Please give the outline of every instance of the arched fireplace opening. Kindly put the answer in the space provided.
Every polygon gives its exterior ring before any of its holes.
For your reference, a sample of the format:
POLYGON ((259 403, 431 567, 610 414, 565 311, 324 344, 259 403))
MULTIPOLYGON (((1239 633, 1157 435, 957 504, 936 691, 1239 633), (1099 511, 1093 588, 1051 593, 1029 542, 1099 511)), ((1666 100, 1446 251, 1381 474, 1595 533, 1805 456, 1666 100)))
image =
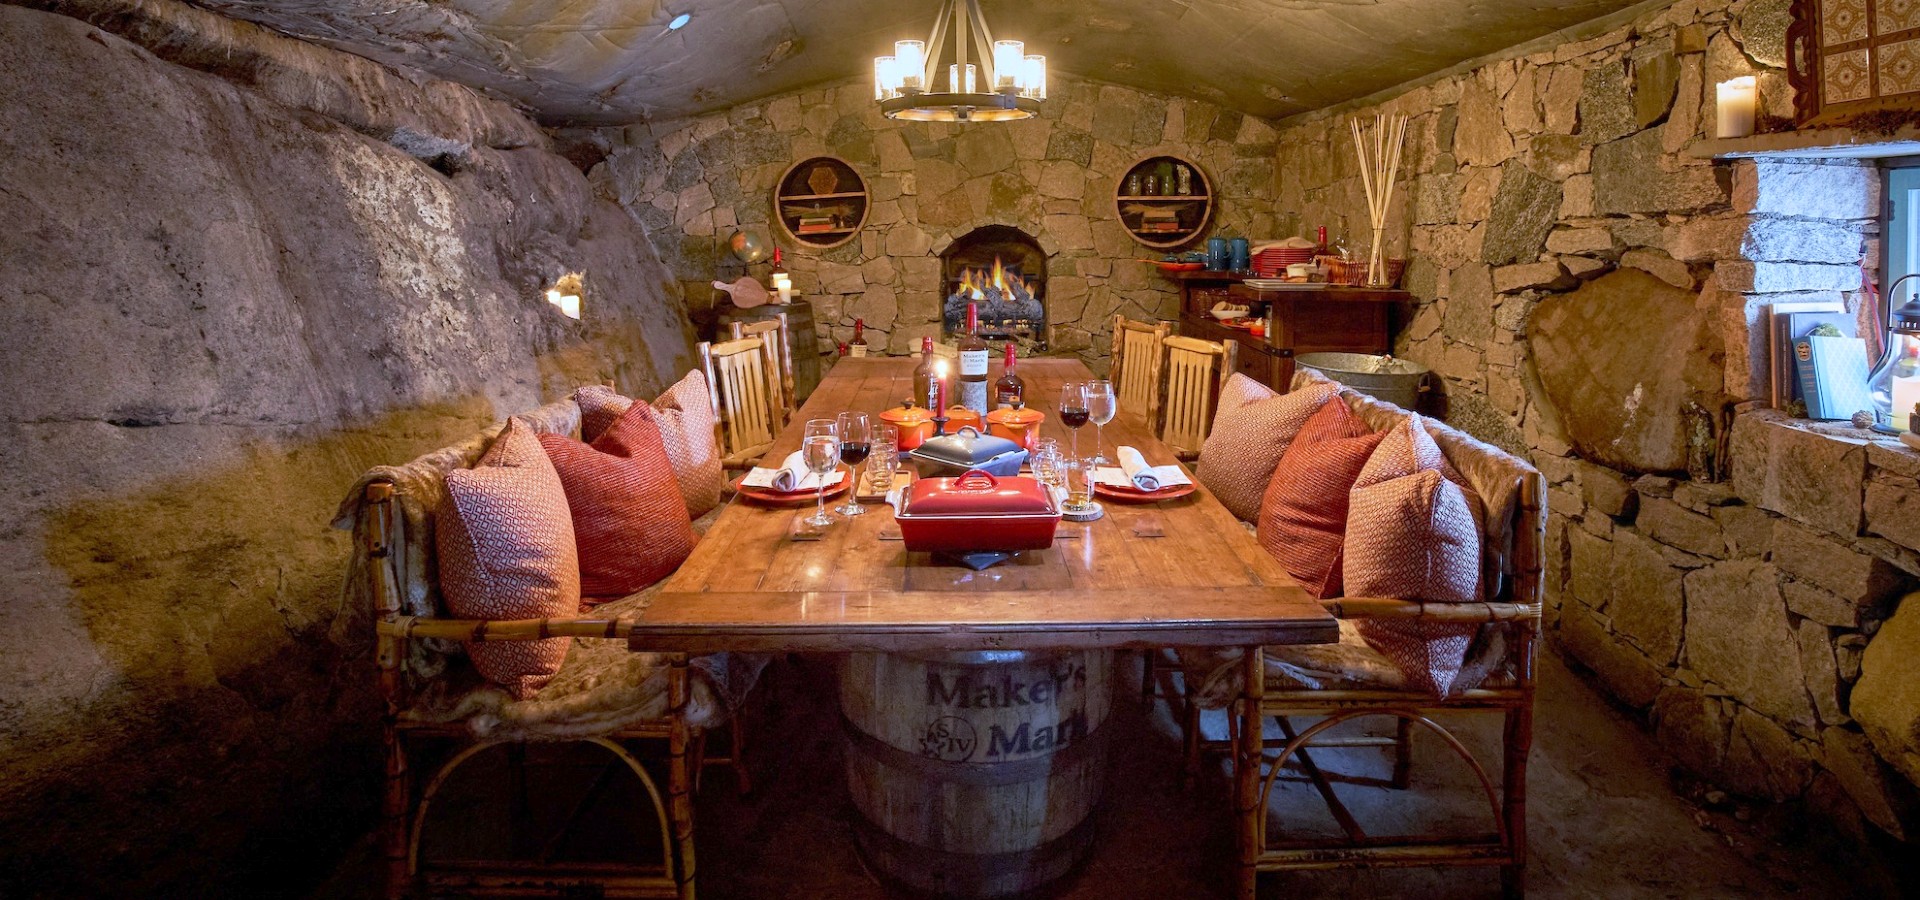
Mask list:
POLYGON ((963 330, 966 303, 979 304, 981 334, 990 340, 1014 340, 1026 346, 1044 348, 1047 320, 1045 306, 1046 255, 1035 239, 1016 227, 1001 225, 982 226, 955 240, 941 256, 944 295, 943 333, 949 337, 963 330))

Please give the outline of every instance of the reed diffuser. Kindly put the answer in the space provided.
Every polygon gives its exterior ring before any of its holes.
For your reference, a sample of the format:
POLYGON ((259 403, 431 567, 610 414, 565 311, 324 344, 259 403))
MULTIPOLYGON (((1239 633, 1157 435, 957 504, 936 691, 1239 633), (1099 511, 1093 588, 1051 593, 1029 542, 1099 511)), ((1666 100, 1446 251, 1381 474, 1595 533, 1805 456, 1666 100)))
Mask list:
POLYGON ((1402 152, 1408 116, 1396 114, 1375 115, 1371 128, 1364 127, 1358 118, 1351 120, 1350 124, 1367 199, 1372 232, 1367 281, 1370 286, 1387 286, 1389 278, 1384 252, 1384 233, 1402 152))

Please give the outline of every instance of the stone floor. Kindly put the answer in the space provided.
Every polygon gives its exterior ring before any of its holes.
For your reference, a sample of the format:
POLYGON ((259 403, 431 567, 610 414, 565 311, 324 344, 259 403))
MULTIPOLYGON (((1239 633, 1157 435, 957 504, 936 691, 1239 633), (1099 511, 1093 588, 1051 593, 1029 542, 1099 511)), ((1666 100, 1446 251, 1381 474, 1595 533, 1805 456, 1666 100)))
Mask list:
MULTIPOLYGON (((1549 653, 1542 658, 1536 746, 1530 772, 1530 894, 1535 897, 1857 897, 1896 894, 1890 882, 1857 864, 1818 827, 1793 815, 1725 802, 1702 808, 1680 796, 1703 793, 1671 780, 1667 763, 1640 729, 1549 653)), ((829 897, 848 900, 889 896, 865 872, 849 837, 853 809, 841 776, 831 662, 823 658, 776 662, 757 696, 752 758, 757 790, 741 798, 723 770, 711 769, 700 796, 699 890, 703 898, 829 897)), ((1058 894, 1105 900, 1229 896, 1232 832, 1221 776, 1207 776, 1191 791, 1181 786, 1177 732, 1163 709, 1124 701, 1106 727, 1120 729, 1098 846, 1083 870, 1058 894)), ((1337 790, 1374 833, 1435 822, 1474 828, 1485 808, 1472 777, 1431 740, 1417 742, 1413 790, 1342 784, 1337 790)), ((1419 895, 1427 900, 1498 895, 1495 870, 1397 870, 1263 875, 1262 895, 1297 897, 1419 895)), ((1278 787, 1272 809, 1296 827, 1333 827, 1323 805, 1304 781, 1278 787)), ((370 843, 312 897, 316 900, 374 897, 370 843)), ((1316 753, 1322 767, 1361 778, 1386 776, 1387 758, 1375 749, 1316 753)), ((1459 718, 1461 738, 1484 759, 1496 759, 1497 717, 1459 718)), ((454 815, 453 840, 475 837, 492 817, 476 811, 454 815)), ((580 766, 547 777, 582 779, 580 766)))

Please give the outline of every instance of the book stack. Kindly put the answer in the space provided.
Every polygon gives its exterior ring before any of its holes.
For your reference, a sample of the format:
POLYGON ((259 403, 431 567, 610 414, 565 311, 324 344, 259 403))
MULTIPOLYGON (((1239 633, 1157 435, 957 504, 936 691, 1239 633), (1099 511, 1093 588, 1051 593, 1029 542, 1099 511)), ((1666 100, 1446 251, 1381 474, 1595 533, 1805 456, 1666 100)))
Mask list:
POLYGON ((1138 230, 1143 233, 1175 233, 1184 231, 1180 224, 1177 211, 1170 209, 1155 209, 1142 213, 1141 224, 1138 230))
POLYGON ((831 231, 835 229, 835 219, 830 216, 807 216, 799 219, 796 228, 796 234, 813 234, 831 231))

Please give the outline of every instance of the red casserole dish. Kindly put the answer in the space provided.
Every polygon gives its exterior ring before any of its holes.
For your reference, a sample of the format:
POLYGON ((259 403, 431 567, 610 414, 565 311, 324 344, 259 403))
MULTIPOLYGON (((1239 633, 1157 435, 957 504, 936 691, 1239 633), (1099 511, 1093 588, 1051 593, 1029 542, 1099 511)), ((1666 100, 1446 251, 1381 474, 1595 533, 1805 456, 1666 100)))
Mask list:
POLYGON ((1061 514, 1049 491, 1037 480, 1025 477, 997 477, 977 468, 955 478, 922 478, 913 483, 896 513, 904 543, 909 551, 944 553, 1007 552, 1051 547, 1061 514))

